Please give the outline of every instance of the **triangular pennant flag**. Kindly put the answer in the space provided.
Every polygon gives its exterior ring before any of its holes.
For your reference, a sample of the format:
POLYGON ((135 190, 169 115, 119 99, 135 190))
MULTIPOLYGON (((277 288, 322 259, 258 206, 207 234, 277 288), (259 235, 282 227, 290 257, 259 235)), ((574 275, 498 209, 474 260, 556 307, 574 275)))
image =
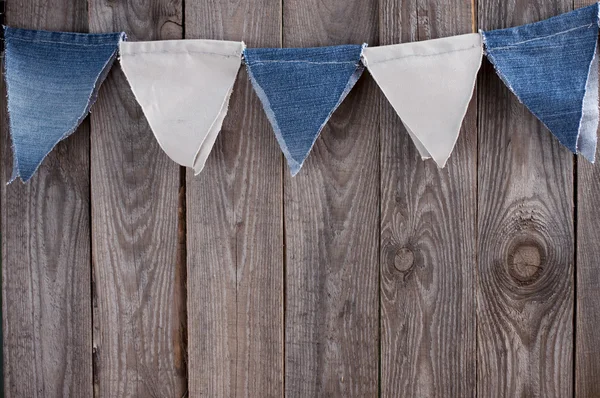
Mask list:
POLYGON ((119 42, 125 39, 125 33, 95 34, 37 31, 5 27, 4 33, 5 43, 5 61, 10 133, 12 138, 14 167, 11 182, 19 176, 24 183, 30 179, 44 159, 59 142, 73 133, 88 114, 91 106, 95 102, 100 84, 106 76, 117 54, 119 42))
POLYGON ((458 36, 411 43, 368 48, 364 49, 363 60, 371 74, 397 112, 423 158, 433 158, 439 167, 444 167, 454 147, 473 92, 483 53, 480 34, 467 34, 458 36))
POLYGON ((580 153, 593 163, 596 149, 598 120, 598 64, 596 58, 598 34, 598 3, 539 22, 518 27, 492 31, 482 33, 487 56, 504 82, 526 107, 556 136, 561 143, 575 153, 580 153))
POLYGON ((195 174, 200 173, 216 140, 227 112, 229 101, 241 62, 241 56, 245 45, 241 42, 210 40, 168 40, 166 41, 132 42, 123 42, 120 47, 122 68, 158 142, 169 157, 179 164, 194 169, 195 174))
POLYGON ((360 77, 364 68, 360 62, 361 52, 366 45, 344 45, 339 46, 316 48, 282 48, 246 49, 244 55, 250 78, 276 134, 277 139, 287 160, 293 177, 298 173, 320 133, 334 111, 338 107, 360 77))

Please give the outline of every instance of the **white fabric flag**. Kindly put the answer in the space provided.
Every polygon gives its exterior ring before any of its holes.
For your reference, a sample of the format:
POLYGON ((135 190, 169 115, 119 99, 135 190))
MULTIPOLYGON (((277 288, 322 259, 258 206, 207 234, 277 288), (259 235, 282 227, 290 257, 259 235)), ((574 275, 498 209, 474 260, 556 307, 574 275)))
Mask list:
POLYGON ((134 94, 142 109, 161 147, 172 160, 184 166, 193 168, 196 175, 202 170, 219 132, 227 112, 229 101, 241 62, 241 56, 245 46, 243 42, 238 42, 211 40, 169 40, 145 42, 120 42, 120 62, 134 94))
POLYGON ((483 53, 481 34, 475 33, 439 39, 403 44, 364 48, 363 61, 406 127, 422 158, 433 158, 439 167, 444 167, 454 147, 475 86, 477 74, 481 64, 483 53))

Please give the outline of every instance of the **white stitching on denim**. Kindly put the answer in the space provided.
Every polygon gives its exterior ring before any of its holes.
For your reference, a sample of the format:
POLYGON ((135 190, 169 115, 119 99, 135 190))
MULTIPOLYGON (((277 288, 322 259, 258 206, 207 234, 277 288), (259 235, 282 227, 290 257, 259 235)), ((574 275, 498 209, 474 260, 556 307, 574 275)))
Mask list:
POLYGON ((118 45, 121 40, 121 38, 115 43, 102 43, 92 44, 78 43, 59 41, 41 40, 31 39, 27 39, 16 37, 9 36, 4 40, 15 40, 27 42, 32 43, 42 43, 57 44, 61 44, 79 46, 95 47, 98 46, 111 46, 118 45))
POLYGON ((489 50, 495 51, 493 50, 498 50, 507 49, 519 46, 519 45, 548 38, 568 33, 577 30, 585 28, 590 28, 597 24, 592 23, 590 24, 583 25, 559 32, 549 35, 538 37, 531 39, 519 42, 513 43, 509 45, 500 47, 493 47, 489 50))

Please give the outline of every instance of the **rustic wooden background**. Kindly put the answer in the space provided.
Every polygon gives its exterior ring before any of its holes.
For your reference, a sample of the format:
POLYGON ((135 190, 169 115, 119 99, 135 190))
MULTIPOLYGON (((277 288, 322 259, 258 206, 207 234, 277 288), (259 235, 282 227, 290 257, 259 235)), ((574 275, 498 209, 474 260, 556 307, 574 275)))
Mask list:
MULTIPOLYGON (((299 176, 291 179, 273 133, 242 69, 227 119, 204 172, 196 178, 163 155, 117 63, 102 88, 99 100, 77 134, 58 146, 29 184, 1 184, 4 381, 6 397, 211 397, 230 396, 541 397, 600 397, 600 181, 600 167, 572 157, 506 89, 487 62, 483 64, 475 97, 449 165, 441 171, 430 161, 422 162, 400 121, 367 72, 327 125, 299 176)), ((88 32, 127 31, 130 40, 198 38, 242 40, 250 46, 319 46, 348 43, 390 44, 518 25, 593 3, 589 0, 195 0, 6 0, 6 23, 15 27, 88 32)), ((2 176, 6 183, 12 163, 2 94, 2 176)))

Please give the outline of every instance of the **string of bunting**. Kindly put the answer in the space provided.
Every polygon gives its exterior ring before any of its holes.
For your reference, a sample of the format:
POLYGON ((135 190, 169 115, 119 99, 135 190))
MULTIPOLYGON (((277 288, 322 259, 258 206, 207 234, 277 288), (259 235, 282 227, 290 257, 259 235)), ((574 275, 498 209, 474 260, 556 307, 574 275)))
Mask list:
POLYGON ((504 83, 565 147, 593 162, 596 150, 599 118, 597 45, 599 25, 599 7, 598 3, 542 21, 517 27, 410 43, 373 47, 365 45, 346 45, 315 48, 246 48, 243 42, 211 40, 180 40, 127 42, 125 33, 90 34, 40 31, 5 27, 5 77, 7 86, 9 121, 14 157, 13 180, 27 182, 57 143, 71 135, 87 115, 112 64, 119 54, 122 68, 160 146, 173 161, 200 174, 220 131, 240 66, 244 62, 254 89, 260 100, 293 175, 298 173, 325 124, 351 90, 366 67, 399 116, 423 159, 431 158, 440 167, 444 167, 453 149, 474 90, 477 74, 485 54, 504 83))

